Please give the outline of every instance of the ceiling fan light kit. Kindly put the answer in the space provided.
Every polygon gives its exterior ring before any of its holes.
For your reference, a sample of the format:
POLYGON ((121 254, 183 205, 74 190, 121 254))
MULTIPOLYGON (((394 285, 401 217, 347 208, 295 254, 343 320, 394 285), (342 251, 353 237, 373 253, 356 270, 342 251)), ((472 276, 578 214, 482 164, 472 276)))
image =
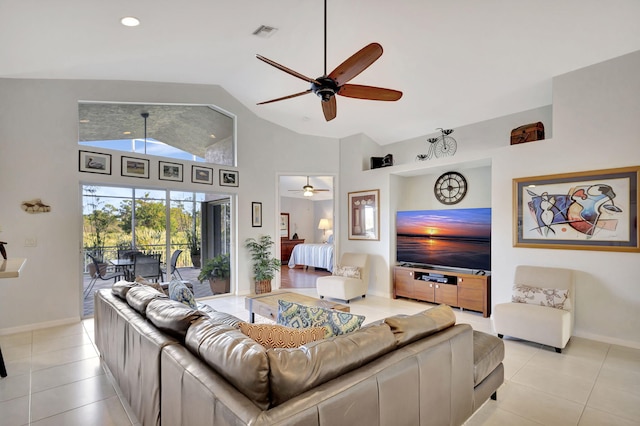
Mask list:
POLYGON ((306 179, 306 185, 303 186, 301 190, 288 190, 291 192, 303 192, 303 196, 308 197, 312 197, 315 193, 320 192, 324 192, 331 191, 328 189, 317 189, 312 186, 309 181, 309 176, 307 176, 306 179))
POLYGON ((416 157, 416 161, 424 161, 429 160, 435 156, 437 158, 445 157, 454 155, 457 149, 457 142, 453 137, 449 136, 455 130, 451 129, 446 129, 438 128, 441 132, 441 136, 433 138, 428 138, 426 142, 429 142, 429 150, 427 154, 418 154, 416 157))
POLYGON ((382 46, 378 43, 371 43, 360 50, 346 60, 327 75, 327 0, 324 0, 324 75, 314 79, 301 74, 261 55, 255 55, 258 59, 276 68, 311 84, 309 89, 298 93, 258 103, 260 105, 271 103, 304 95, 310 93, 316 94, 321 100, 322 109, 326 121, 332 121, 337 115, 337 105, 335 95, 339 95, 352 98, 368 100, 389 101, 398 101, 402 96, 402 92, 396 90, 362 85, 346 84, 375 62, 383 53, 382 46))

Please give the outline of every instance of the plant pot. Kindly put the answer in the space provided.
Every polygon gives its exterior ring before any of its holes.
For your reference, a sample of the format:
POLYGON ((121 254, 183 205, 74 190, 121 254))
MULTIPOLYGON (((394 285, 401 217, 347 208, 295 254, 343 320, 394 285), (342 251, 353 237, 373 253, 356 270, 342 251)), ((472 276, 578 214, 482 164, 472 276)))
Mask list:
POLYGON ((271 280, 263 280, 259 281, 255 281, 255 293, 258 294, 267 293, 271 292, 271 280))
POLYGON ((200 253, 196 254, 191 254, 191 259, 192 263, 195 268, 200 268, 201 266, 201 257, 200 253))
POLYGON ((211 278, 208 280, 210 285, 211 290, 213 294, 222 294, 230 292, 230 278, 228 277, 226 278, 211 278))

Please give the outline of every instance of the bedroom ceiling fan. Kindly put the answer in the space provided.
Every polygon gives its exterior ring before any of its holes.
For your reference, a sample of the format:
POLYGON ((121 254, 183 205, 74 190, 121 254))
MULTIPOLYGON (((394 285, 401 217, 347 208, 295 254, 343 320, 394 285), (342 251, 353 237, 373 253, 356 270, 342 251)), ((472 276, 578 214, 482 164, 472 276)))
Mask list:
POLYGON ((376 61, 383 53, 382 46, 378 43, 371 43, 360 50, 346 60, 327 75, 327 0, 324 0, 324 74, 315 79, 303 75, 259 54, 255 56, 260 60, 293 76, 311 83, 311 87, 305 91, 259 103, 257 105, 267 104, 304 95, 312 92, 321 98, 322 109, 327 122, 333 120, 337 114, 336 94, 342 96, 366 100, 395 101, 402 97, 402 92, 397 90, 353 84, 346 84, 376 61))
POLYGON ((314 195, 315 193, 320 192, 326 192, 331 190, 329 189, 316 189, 312 186, 310 185, 309 180, 309 176, 307 176, 306 179, 307 184, 303 186, 301 190, 288 190, 291 192, 303 192, 304 197, 310 197, 314 195))

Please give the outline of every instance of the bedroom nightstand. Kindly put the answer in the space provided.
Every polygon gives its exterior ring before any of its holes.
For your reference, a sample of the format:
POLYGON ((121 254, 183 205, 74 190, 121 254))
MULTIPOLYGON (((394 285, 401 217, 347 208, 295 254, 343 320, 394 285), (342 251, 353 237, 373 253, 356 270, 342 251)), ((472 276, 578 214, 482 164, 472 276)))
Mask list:
POLYGON ((281 238, 281 264, 287 264, 291 256, 293 249, 297 244, 301 244, 306 241, 303 239, 293 239, 281 238))

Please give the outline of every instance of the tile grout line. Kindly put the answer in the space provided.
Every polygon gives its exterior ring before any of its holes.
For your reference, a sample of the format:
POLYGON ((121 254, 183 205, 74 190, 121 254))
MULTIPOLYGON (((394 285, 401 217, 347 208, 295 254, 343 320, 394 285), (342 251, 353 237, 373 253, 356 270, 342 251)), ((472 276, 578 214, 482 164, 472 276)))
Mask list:
POLYGON ((578 426, 585 412, 594 389, 600 376, 602 372, 602 369, 611 349, 611 344, 608 344, 607 351, 601 362, 599 367, 598 372, 592 385, 578 420, 578 426))

